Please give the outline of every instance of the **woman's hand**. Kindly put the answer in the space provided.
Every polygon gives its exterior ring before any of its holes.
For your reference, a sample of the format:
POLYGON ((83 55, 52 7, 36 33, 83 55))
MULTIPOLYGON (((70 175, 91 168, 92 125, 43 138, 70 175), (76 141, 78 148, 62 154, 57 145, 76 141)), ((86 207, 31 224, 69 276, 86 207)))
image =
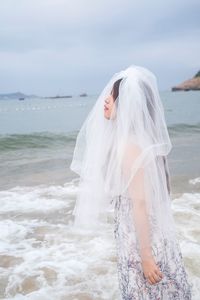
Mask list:
POLYGON ((147 279, 150 284, 154 284, 158 282, 163 278, 163 274, 162 273, 156 264, 155 260, 154 260, 153 256, 147 256, 147 257, 142 259, 142 266, 144 275, 146 279, 147 279))

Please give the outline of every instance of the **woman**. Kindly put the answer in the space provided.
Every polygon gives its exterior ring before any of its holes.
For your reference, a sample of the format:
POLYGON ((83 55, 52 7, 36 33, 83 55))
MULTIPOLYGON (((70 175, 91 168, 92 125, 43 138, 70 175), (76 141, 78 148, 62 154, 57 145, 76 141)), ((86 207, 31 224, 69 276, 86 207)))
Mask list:
POLYGON ((170 206, 170 187, 168 167, 166 157, 172 147, 167 128, 162 103, 159 96, 156 78, 152 72, 145 68, 138 66, 132 65, 126 69, 114 74, 100 95, 78 134, 72 162, 71 169, 80 175, 79 191, 74 211, 74 225, 83 228, 93 230, 101 230, 109 211, 113 206, 114 212, 114 234, 116 242, 118 275, 120 292, 123 300, 134 299, 143 300, 174 299, 187 300, 191 299, 191 286, 188 281, 180 248, 176 235, 176 229, 170 206))

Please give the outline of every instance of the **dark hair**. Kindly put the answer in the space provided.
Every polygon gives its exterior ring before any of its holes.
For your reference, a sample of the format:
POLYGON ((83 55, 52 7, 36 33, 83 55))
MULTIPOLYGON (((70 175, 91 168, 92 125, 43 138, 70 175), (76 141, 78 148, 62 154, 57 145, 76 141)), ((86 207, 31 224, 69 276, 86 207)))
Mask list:
MULTIPOLYGON (((152 90, 149 85, 142 81, 142 82, 139 83, 141 84, 146 97, 146 102, 149 114, 153 122, 155 122, 155 112, 154 114, 155 101, 154 96, 152 90)), ((164 168, 165 169, 166 183, 168 192, 170 195, 171 189, 170 176, 168 168, 168 165, 167 156, 162 156, 163 160, 164 168)))
POLYGON ((123 78, 122 78, 120 79, 119 79, 116 81, 115 82, 113 85, 112 91, 111 92, 113 96, 115 102, 119 94, 119 87, 120 83, 123 78))

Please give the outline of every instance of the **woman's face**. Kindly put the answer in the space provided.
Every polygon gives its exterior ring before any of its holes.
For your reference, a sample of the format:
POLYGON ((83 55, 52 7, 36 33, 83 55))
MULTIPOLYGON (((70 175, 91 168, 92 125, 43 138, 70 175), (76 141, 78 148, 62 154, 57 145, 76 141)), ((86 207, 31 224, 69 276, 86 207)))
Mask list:
POLYGON ((104 106, 104 117, 107 119, 111 119, 111 112, 112 114, 112 120, 115 117, 116 113, 116 107, 115 102, 111 91, 111 94, 105 99, 104 106))

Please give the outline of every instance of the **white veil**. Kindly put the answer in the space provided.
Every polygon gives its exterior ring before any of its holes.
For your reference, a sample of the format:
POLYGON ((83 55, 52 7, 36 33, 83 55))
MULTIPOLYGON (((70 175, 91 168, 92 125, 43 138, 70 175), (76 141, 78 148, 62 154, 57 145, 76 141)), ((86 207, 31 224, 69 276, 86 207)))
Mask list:
POLYGON ((174 234, 174 225, 170 205, 170 191, 168 166, 166 157, 172 148, 166 124, 163 106, 160 98, 155 75, 146 68, 134 65, 127 68, 113 75, 99 96, 96 102, 79 131, 70 168, 80 176, 79 189, 73 214, 74 218, 73 225, 81 228, 96 229, 101 223, 107 221, 107 215, 115 201, 121 195, 127 197, 131 203, 133 211, 133 224, 137 227, 140 238, 140 247, 148 247, 152 232, 157 240, 164 234, 170 236, 174 234), (113 85, 118 79, 122 79, 119 86, 119 94, 116 100, 116 114, 114 118, 108 119, 104 118, 104 101, 111 92, 113 85))

